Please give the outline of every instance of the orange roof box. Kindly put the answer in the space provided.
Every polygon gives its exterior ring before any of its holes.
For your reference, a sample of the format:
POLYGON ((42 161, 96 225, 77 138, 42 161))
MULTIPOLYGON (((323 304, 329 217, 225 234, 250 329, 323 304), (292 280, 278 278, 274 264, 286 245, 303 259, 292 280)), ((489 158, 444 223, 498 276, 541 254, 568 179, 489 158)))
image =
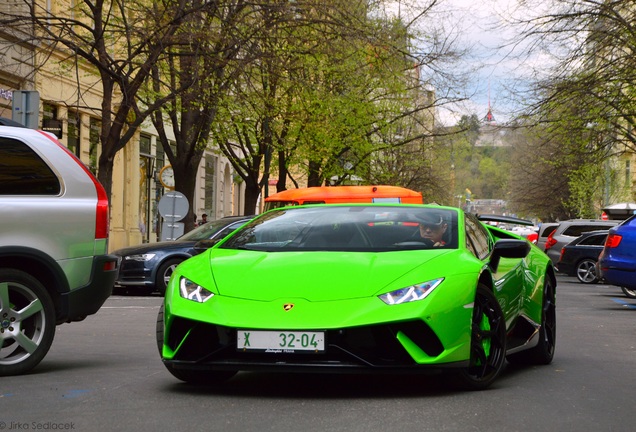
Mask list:
POLYGON ((419 204, 423 204, 423 198, 421 193, 406 188, 395 186, 377 185, 375 186, 332 186, 314 187, 291 189, 274 194, 265 199, 265 210, 270 210, 277 207, 311 204, 350 203, 370 203, 374 202, 419 204))

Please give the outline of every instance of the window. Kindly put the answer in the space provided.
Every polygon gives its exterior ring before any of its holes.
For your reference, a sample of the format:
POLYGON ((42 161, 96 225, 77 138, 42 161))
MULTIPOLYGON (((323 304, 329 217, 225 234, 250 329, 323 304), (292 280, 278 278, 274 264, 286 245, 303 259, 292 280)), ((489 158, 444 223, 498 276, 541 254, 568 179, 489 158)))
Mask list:
POLYGON ((601 235, 591 235, 583 240, 578 244, 582 245, 588 245, 603 246, 607 237, 607 234, 603 234, 601 235))
POLYGON ((80 118, 78 113, 73 111, 68 110, 68 131, 67 146, 72 153, 79 157, 81 149, 80 146, 80 130, 81 132, 80 123, 80 118))
POLYGON ((214 210, 214 198, 215 192, 214 188, 215 168, 217 161, 217 157, 210 155, 206 155, 205 158, 205 209, 212 211, 214 210))
POLYGON ((0 195, 58 195, 61 190, 59 179, 46 163, 29 147, 25 144, 19 141, 7 138, 0 138, 0 195))
POLYGON ((147 135, 141 133, 140 138, 140 155, 145 156, 151 156, 151 137, 147 135))
POLYGON ((155 168, 158 173, 167 163, 166 162, 166 155, 160 140, 157 140, 156 149, 156 166, 155 168))
POLYGON ((43 103, 43 119, 52 120, 58 119, 57 118, 57 110, 55 105, 48 103, 43 103))
POLYGON ((89 141, 90 145, 89 150, 89 166, 94 175, 97 173, 98 160, 97 162, 98 154, 98 148, 100 143, 101 125, 101 121, 96 118, 90 117, 89 136, 89 141))
POLYGON ((568 227, 563 231, 562 235, 575 237, 579 237, 582 234, 589 231, 602 230, 608 230, 613 226, 609 224, 604 225, 572 225, 568 227))
POLYGON ((478 259, 485 259, 491 251, 491 241, 490 236, 479 220, 478 220, 472 215, 467 213, 465 216, 467 242, 467 246, 478 259))

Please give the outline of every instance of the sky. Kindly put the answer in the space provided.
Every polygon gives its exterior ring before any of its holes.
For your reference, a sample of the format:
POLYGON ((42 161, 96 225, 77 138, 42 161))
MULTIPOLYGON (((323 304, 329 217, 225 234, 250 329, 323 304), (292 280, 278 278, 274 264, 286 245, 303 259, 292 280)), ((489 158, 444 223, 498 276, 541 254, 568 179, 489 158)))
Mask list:
MULTIPOLYGON (((512 118, 513 112, 518 105, 512 102, 506 89, 513 85, 518 85, 524 72, 522 65, 515 55, 511 55, 510 49, 497 49, 515 36, 513 30, 508 27, 502 28, 502 17, 509 16, 516 5, 516 0, 440 0, 440 7, 447 12, 451 11, 453 16, 450 26, 454 26, 453 31, 457 33, 461 44, 470 48, 472 55, 463 64, 465 70, 479 69, 471 74, 466 92, 470 99, 461 105, 453 105, 452 110, 442 109, 438 112, 442 122, 447 125, 453 125, 463 115, 475 114, 480 118, 485 117, 490 106, 497 123, 504 123, 512 118)), ((427 0, 411 0, 425 5, 427 0)), ((536 4, 545 4, 544 0, 539 0, 536 4)), ((409 0, 398 0, 403 4, 409 0)))
POLYGON ((497 49, 506 43, 507 38, 511 38, 513 34, 509 31, 501 30, 499 14, 506 14, 512 0, 446 0, 448 7, 452 9, 459 27, 462 42, 471 47, 474 56, 467 60, 467 68, 479 68, 471 77, 467 90, 470 100, 463 104, 455 107, 457 113, 441 112, 442 120, 445 124, 452 124, 458 120, 462 114, 477 114, 479 118, 485 117, 490 107, 497 123, 504 123, 510 119, 516 106, 510 102, 506 88, 510 84, 518 69, 519 63, 506 56, 506 50, 497 49))

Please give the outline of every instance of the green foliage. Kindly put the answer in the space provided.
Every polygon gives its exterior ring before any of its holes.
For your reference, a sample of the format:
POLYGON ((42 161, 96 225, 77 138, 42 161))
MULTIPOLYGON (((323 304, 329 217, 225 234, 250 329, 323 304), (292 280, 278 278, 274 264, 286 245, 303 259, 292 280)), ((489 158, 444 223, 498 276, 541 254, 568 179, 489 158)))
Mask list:
POLYGON ((595 201, 593 197, 597 197, 602 193, 601 189, 602 185, 599 181, 603 176, 603 166, 591 164, 582 164, 580 167, 568 173, 570 194, 565 205, 579 218, 598 218, 600 213, 595 201))

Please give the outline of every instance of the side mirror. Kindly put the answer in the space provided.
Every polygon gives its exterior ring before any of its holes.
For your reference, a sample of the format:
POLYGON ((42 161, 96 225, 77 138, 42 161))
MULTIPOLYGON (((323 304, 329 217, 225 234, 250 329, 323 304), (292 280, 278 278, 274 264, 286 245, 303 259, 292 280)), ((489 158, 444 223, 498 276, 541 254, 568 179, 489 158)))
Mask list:
POLYGON ((501 239, 496 242, 493 249, 490 260, 489 265, 492 271, 496 272, 501 258, 521 259, 526 257, 530 251, 531 247, 530 243, 526 240, 508 239, 501 239))
POLYGON ((193 247, 194 253, 196 255, 197 255, 205 251, 213 246, 217 243, 223 239, 206 239, 198 241, 193 247))

